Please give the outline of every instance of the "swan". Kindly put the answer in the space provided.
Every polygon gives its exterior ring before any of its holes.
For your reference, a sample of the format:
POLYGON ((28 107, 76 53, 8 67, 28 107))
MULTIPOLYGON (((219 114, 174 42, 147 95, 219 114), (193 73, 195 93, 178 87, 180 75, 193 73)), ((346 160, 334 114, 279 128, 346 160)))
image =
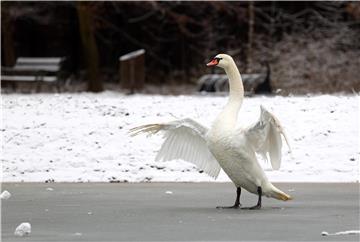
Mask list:
POLYGON ((247 128, 237 128, 236 124, 239 110, 242 104, 244 96, 244 89, 240 73, 232 57, 226 54, 218 54, 206 65, 211 67, 216 66, 224 69, 228 77, 230 86, 228 102, 213 123, 210 129, 189 118, 163 123, 149 124, 133 128, 129 131, 132 137, 142 133, 152 135, 162 131, 165 139, 155 159, 157 161, 165 161, 175 159, 182 159, 191 162, 210 176, 216 179, 222 168, 236 187, 236 198, 234 206, 220 206, 216 208, 241 208, 240 197, 242 188, 258 196, 258 203, 254 206, 242 209, 260 209, 262 205, 261 201, 262 195, 284 201, 291 200, 291 196, 276 188, 268 179, 257 159, 256 153, 260 154, 266 161, 269 157, 273 169, 278 170, 281 164, 281 153, 282 143, 281 136, 283 136, 289 148, 288 140, 278 119, 261 105, 259 120, 247 128))

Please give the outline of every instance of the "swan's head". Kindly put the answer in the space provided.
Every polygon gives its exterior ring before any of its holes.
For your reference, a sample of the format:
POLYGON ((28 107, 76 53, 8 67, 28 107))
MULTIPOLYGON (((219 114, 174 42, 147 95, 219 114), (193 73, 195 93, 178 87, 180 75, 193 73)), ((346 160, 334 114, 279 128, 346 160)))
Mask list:
POLYGON ((207 66, 217 66, 222 68, 225 69, 229 66, 234 63, 233 59, 230 55, 224 54, 217 54, 208 64, 207 62, 207 66))

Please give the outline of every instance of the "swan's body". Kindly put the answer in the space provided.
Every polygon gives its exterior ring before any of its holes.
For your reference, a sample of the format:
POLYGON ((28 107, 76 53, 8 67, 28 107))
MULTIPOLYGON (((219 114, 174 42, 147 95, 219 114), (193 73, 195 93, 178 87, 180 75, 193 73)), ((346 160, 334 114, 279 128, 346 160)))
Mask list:
POLYGON ((243 85, 240 74, 233 59, 229 56, 224 54, 219 54, 207 65, 216 65, 224 69, 229 79, 230 89, 229 100, 222 112, 218 115, 210 130, 191 119, 185 119, 162 124, 152 124, 142 126, 132 129, 134 135, 142 132, 155 133, 159 131, 165 131, 166 138, 155 160, 162 160, 181 159, 192 162, 211 176, 217 178, 221 167, 233 182, 237 188, 237 197, 235 205, 230 208, 237 208, 240 204, 239 200, 241 187, 252 193, 259 195, 259 203, 254 208, 261 208, 261 195, 283 200, 289 200, 291 197, 278 189, 270 183, 259 163, 256 157, 255 153, 260 153, 266 160, 268 153, 273 169, 279 169, 281 162, 281 134, 286 137, 278 120, 269 112, 261 106, 261 112, 260 119, 253 125, 246 129, 240 129, 236 127, 238 113, 242 103, 244 95, 243 85))

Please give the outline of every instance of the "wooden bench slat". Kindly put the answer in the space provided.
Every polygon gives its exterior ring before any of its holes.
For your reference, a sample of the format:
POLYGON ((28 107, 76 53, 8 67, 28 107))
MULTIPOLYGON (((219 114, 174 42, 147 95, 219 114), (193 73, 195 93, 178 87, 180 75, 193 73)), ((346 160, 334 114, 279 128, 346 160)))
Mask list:
POLYGON ((52 57, 48 58, 34 57, 19 57, 16 62, 18 63, 35 64, 33 63, 46 64, 59 64, 63 59, 64 58, 52 57))
POLYGON ((41 71, 54 72, 58 72, 60 70, 60 66, 58 65, 29 65, 31 64, 24 65, 20 65, 16 64, 13 68, 13 70, 26 71, 41 71))
POLYGON ((41 78, 37 78, 36 76, 17 76, 1 75, 1 80, 4 81, 12 81, 29 82, 41 81, 46 82, 55 82, 57 79, 57 77, 51 76, 45 76, 41 78))

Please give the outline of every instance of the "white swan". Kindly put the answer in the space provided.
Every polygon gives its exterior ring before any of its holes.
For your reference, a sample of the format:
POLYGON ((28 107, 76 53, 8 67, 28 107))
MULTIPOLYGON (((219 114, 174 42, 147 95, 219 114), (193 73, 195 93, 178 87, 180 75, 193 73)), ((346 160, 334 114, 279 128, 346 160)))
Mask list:
POLYGON ((247 129, 240 129, 236 127, 238 112, 241 106, 244 96, 244 91, 241 77, 234 61, 231 56, 224 54, 219 54, 206 66, 217 66, 224 69, 229 79, 230 89, 228 102, 223 110, 218 116, 209 130, 192 119, 184 119, 166 123, 144 125, 131 129, 130 133, 134 136, 140 133, 154 134, 160 131, 164 132, 165 140, 155 159, 158 160, 164 160, 181 159, 191 162, 212 177, 216 178, 222 168, 236 186, 236 200, 234 206, 217 208, 240 208, 240 200, 241 188, 258 195, 258 203, 248 209, 257 209, 261 208, 261 199, 262 195, 286 201, 291 199, 291 197, 274 186, 269 181, 257 160, 255 153, 261 154, 265 159, 269 156, 273 169, 279 169, 281 162, 281 150, 282 144, 281 135, 283 135, 288 145, 287 139, 279 122, 276 117, 261 106, 261 112, 259 120, 247 129))

